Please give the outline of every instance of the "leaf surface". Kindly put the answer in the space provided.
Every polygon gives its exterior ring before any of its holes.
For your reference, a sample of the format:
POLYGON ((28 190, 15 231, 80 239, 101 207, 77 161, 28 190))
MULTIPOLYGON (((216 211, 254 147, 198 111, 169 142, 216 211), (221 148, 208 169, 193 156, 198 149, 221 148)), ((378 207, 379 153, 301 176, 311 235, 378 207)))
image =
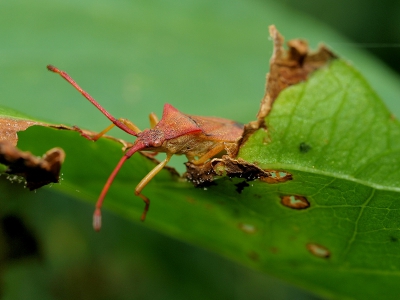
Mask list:
MULTIPOLYGON (((239 156, 249 162, 257 163, 262 168, 292 174, 293 180, 282 183, 270 184, 264 182, 222 178, 216 181, 216 185, 203 189, 197 189, 165 169, 142 191, 152 202, 145 225, 177 238, 206 247, 251 267, 285 279, 324 295, 332 297, 358 297, 377 296, 384 291, 391 291, 389 295, 397 295, 400 260, 397 252, 400 237, 398 230, 400 225, 398 176, 399 126, 359 73, 342 60, 336 60, 327 67, 315 73, 305 82, 289 88, 279 95, 266 122, 268 130, 259 129, 241 149, 239 156), (306 199, 309 205, 296 210, 291 204, 306 199), (284 196, 290 201, 282 204, 284 196)), ((33 126, 20 133, 19 148, 40 154, 50 147, 62 147, 67 155, 62 170, 62 183, 53 189, 94 203, 106 179, 122 154, 121 144, 112 140, 102 139, 94 143, 83 138, 76 132, 33 126)), ((120 171, 107 196, 104 207, 135 222, 139 221, 143 206, 142 200, 134 196, 133 189, 143 176, 156 165, 140 154, 135 154, 120 171)))
MULTIPOLYGON (((21 216, 41 238, 47 264, 25 275, 12 277, 8 284, 18 294, 23 291, 32 297, 32 290, 50 293, 58 286, 66 299, 75 298, 85 289, 86 294, 115 297, 123 289, 129 300, 133 295, 156 299, 165 299, 165 290, 174 294, 169 298, 218 299, 235 296, 239 299, 263 298, 283 299, 270 294, 279 282, 269 283, 235 264, 225 265, 223 259, 210 261, 200 250, 178 240, 211 249, 245 265, 269 273, 323 295, 352 298, 381 297, 394 298, 398 295, 397 278, 396 235, 388 241, 384 233, 396 233, 396 190, 379 209, 372 206, 379 195, 398 180, 395 169, 397 158, 384 155, 395 140, 380 132, 390 132, 386 116, 376 120, 356 118, 361 131, 351 132, 338 124, 345 121, 349 128, 356 126, 351 119, 362 106, 343 111, 350 117, 318 121, 328 126, 315 127, 298 139, 296 126, 305 120, 285 116, 291 125, 285 130, 292 139, 279 146, 280 129, 285 123, 271 117, 268 134, 258 133, 242 150, 242 156, 261 165, 290 170, 296 180, 280 185, 250 182, 248 187, 239 179, 224 179, 206 190, 196 189, 164 170, 143 192, 152 199, 148 220, 143 224, 138 221, 144 204, 133 195, 133 188, 155 164, 137 154, 128 161, 106 200, 104 227, 99 236, 91 231, 91 210, 106 179, 122 155, 121 144, 106 138, 95 144, 85 140, 76 133, 35 126, 20 134, 20 148, 41 155, 51 147, 62 146, 67 152, 61 184, 31 193, 7 184, 0 189, 11 197, 1 197, 2 213, 15 213, 21 216), (357 158, 355 150, 350 158, 334 149, 332 142, 324 148, 317 137, 321 130, 338 144, 345 141, 354 148, 365 138, 370 150, 371 168, 363 153, 357 158), (295 203, 300 198, 303 192, 311 204, 308 209, 293 210, 280 204, 282 194, 295 203), (357 138, 365 128, 373 129, 375 125, 384 130, 357 138), (346 160, 344 174, 340 172, 336 155, 346 160), (324 161, 324 153, 315 156, 315 149, 325 150, 332 162, 324 161), (349 166, 354 156, 359 170, 357 174, 349 166), (323 190, 317 206, 311 195, 323 190), (311 255, 309 250, 324 256, 328 250, 331 255, 327 259, 311 255), (325 132, 339 127, 342 133, 334 135, 325 132), (346 206, 332 205, 344 199, 350 202, 346 206), (376 190, 368 205, 364 203, 372 191, 376 190), (382 150, 373 160, 375 146, 382 150), (95 253, 100 253, 95 267, 93 262, 95 253), (371 230, 363 228, 367 221, 371 230)), ((153 111, 160 115, 164 103, 169 102, 185 113, 221 117, 247 122, 254 117, 263 88, 271 47, 267 39, 267 27, 275 23, 287 37, 306 37, 314 48, 321 40, 334 47, 335 52, 353 62, 396 114, 400 115, 397 99, 400 89, 397 77, 363 51, 326 26, 276 1, 207 1, 190 1, 177 5, 177 1, 77 1, 65 2, 20 0, 9 2, 0 12, 2 49, 0 79, 1 103, 39 118, 99 131, 108 125, 107 120, 61 79, 45 70, 47 64, 52 63, 66 71, 116 117, 127 117, 141 128, 148 126, 147 114, 153 111)), ((299 111, 300 107, 286 104, 280 110, 290 107, 296 116, 305 113, 310 123, 329 112, 330 104, 322 101, 318 91, 304 108, 308 113, 299 111)), ((346 79, 356 77, 357 88, 371 98, 371 89, 351 67, 345 66, 336 75, 344 84, 335 87, 351 89, 346 79)), ((388 115, 377 97, 372 96, 372 105, 376 111, 388 115)), ((318 85, 332 90, 321 77, 318 85)), ((17 116, 7 108, 0 113, 17 116)))
POLYGON ((400 217, 399 212, 399 170, 400 130, 398 122, 388 111, 360 74, 342 60, 332 62, 329 67, 316 72, 310 79, 281 93, 266 121, 268 132, 260 130, 250 138, 239 154, 241 158, 251 162, 256 161, 261 168, 283 170, 292 174, 294 180, 276 186, 276 192, 269 194, 265 187, 265 209, 255 206, 254 211, 263 214, 268 225, 265 232, 266 248, 274 249, 275 255, 268 255, 266 268, 271 269, 271 263, 275 265, 275 270, 283 276, 319 285, 337 296, 369 297, 383 293, 392 298, 399 292, 396 284, 399 276, 400 258, 398 254, 400 217), (279 199, 284 195, 302 195, 311 205, 306 209, 298 210, 281 205, 279 199), (329 251, 329 259, 320 254, 325 251, 329 251), (310 245, 317 245, 313 252, 310 245))

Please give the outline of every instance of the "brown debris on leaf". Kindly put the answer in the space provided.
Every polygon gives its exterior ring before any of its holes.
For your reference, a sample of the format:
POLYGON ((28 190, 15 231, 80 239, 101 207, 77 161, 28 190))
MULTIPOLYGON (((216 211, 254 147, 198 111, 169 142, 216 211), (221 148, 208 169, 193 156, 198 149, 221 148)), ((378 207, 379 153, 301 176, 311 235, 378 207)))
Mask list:
POLYGON ((300 82, 306 80, 309 75, 316 70, 324 66, 332 59, 336 57, 329 49, 322 45, 319 48, 317 52, 311 53, 309 51, 307 42, 300 39, 295 39, 288 42, 288 50, 283 49, 284 40, 283 36, 279 33, 275 26, 271 25, 269 29, 274 45, 273 54, 270 61, 270 72, 266 78, 266 87, 265 94, 261 102, 260 108, 257 116, 257 120, 249 123, 245 126, 244 142, 250 134, 260 128, 265 128, 265 118, 269 113, 275 100, 281 91, 290 86, 300 82))
POLYGON ((259 179, 269 183, 275 183, 284 182, 292 179, 291 173, 272 170, 264 170, 253 164, 247 162, 242 159, 236 159, 232 158, 225 154, 222 158, 215 158, 208 162, 202 165, 197 165, 187 162, 186 165, 187 170, 184 176, 195 185, 200 187, 212 185, 215 176, 222 176, 226 175, 232 178, 242 178, 248 181, 259 179), (286 176, 279 176, 280 173, 284 173, 286 176))
POLYGON ((4 141, 0 141, 0 162, 8 167, 6 171, 7 174, 20 176, 25 178, 27 187, 31 190, 39 188, 50 183, 58 183, 61 166, 64 160, 65 156, 63 149, 59 148, 55 148, 51 149, 44 154, 42 158, 35 156, 29 152, 24 152, 16 148, 10 142, 4 141))

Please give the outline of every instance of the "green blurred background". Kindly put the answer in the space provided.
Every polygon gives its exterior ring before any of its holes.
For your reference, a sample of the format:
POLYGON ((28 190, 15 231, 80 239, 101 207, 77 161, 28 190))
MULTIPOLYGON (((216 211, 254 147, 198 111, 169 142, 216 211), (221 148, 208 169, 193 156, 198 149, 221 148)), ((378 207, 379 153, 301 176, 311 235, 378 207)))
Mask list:
MULTIPOLYGON (((52 64, 66 71, 85 89, 115 116, 128 118, 142 128, 148 127, 148 113, 154 112, 161 116, 163 104, 167 102, 188 114, 216 116, 247 122, 254 118, 264 91, 265 78, 272 49, 267 27, 274 23, 287 39, 304 37, 314 49, 320 41, 326 43, 361 70, 396 115, 400 116, 398 97, 400 90, 396 73, 399 69, 400 3, 396 1, 380 2, 379 6, 373 1, 263 1, 259 0, 207 1, 116 0, 84 1, 19 1, 0 2, 0 105, 15 109, 40 119, 99 131, 109 124, 107 120, 63 80, 45 69, 46 64, 52 64), (374 57, 368 51, 380 57, 374 57)), ((56 186, 33 193, 16 188, 2 176, 0 191, 0 264, 1 280, 0 291, 4 299, 216 299, 310 299, 314 297, 281 281, 245 268, 200 248, 180 242, 147 229, 145 224, 133 224, 105 211, 109 223, 99 235, 91 230, 92 206, 57 192, 56 186)), ((182 159, 174 158, 172 164, 182 171, 182 159)), ((115 136, 130 138, 119 131, 112 131, 115 136)))

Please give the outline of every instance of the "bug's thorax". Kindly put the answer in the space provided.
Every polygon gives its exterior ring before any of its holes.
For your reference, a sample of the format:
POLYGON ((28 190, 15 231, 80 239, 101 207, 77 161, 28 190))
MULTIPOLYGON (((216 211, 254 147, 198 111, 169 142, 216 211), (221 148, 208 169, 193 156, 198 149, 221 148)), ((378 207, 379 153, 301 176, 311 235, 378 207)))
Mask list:
POLYGON ((163 131, 157 128, 153 128, 155 129, 147 129, 137 134, 137 141, 138 143, 142 143, 145 147, 145 149, 155 149, 160 148, 163 144, 165 140, 165 135, 163 131))
POLYGON ((174 154, 184 154, 190 156, 196 156, 201 155, 209 151, 217 142, 215 141, 204 139, 207 137, 201 132, 197 132, 189 134, 179 136, 168 139, 165 138, 165 134, 162 130, 157 128, 147 129, 139 133, 137 137, 136 145, 142 145, 141 148, 142 151, 147 151, 164 152, 174 154))

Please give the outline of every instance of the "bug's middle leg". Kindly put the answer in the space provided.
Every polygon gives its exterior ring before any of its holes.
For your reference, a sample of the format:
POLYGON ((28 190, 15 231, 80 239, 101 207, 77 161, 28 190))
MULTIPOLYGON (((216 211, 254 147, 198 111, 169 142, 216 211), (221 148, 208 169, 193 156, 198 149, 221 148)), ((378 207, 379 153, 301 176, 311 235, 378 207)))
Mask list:
POLYGON ((140 182, 136 187, 135 190, 135 195, 139 196, 145 203, 145 207, 141 217, 141 221, 144 221, 146 217, 150 205, 150 201, 147 197, 140 193, 143 189, 161 169, 163 169, 165 165, 169 162, 172 156, 172 154, 171 153, 167 153, 167 157, 162 161, 147 174, 140 182))

